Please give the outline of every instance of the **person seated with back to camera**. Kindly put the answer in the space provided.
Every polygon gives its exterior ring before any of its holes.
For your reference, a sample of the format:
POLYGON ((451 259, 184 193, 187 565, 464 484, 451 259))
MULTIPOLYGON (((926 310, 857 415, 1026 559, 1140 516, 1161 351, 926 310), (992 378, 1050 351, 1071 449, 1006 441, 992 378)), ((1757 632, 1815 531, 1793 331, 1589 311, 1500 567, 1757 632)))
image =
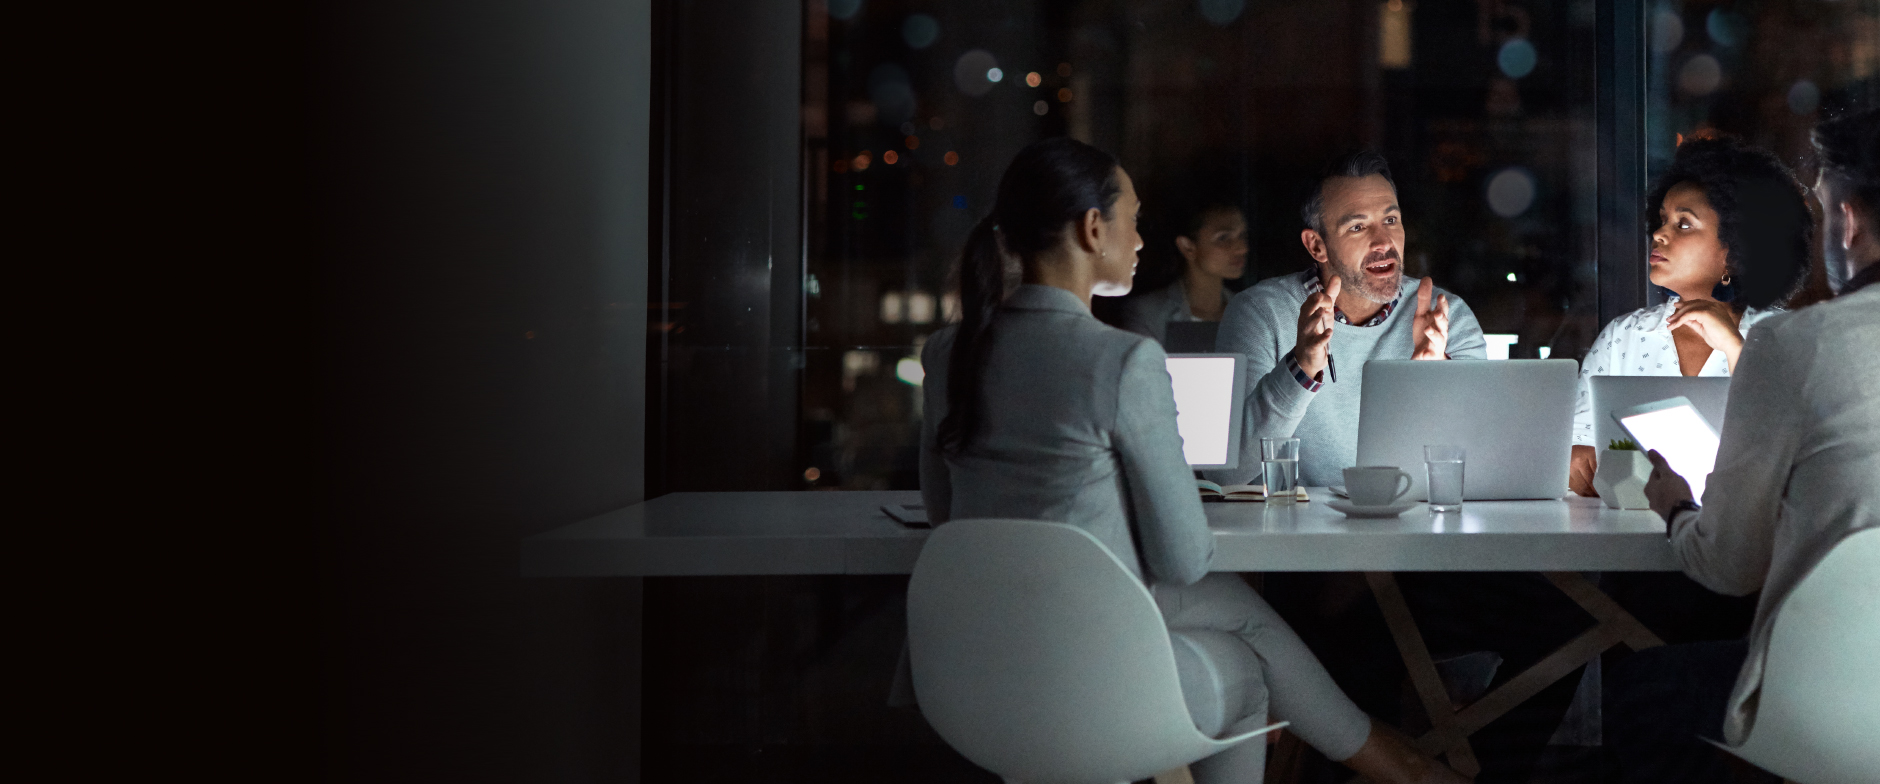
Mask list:
POLYGON ((1181 276, 1166 287, 1128 298, 1123 303, 1122 328, 1150 337, 1167 348, 1167 326, 1169 322, 1220 322, 1233 293, 1224 286, 1226 280, 1239 279, 1244 272, 1248 253, 1247 222, 1238 205, 1211 201, 1190 213, 1174 243, 1181 259, 1181 276))
POLYGON ((1736 369, 1744 337, 1755 323, 1776 313, 1799 289, 1807 273, 1813 221, 1801 187, 1787 167, 1771 153, 1727 137, 1685 141, 1649 195, 1653 222, 1648 263, 1650 283, 1672 293, 1664 303, 1618 316, 1601 331, 1582 362, 1574 419, 1570 489, 1581 496, 1592 496, 1599 444, 1594 443, 1596 412, 1592 411, 1591 378, 1595 376, 1728 376, 1736 369))
POLYGON ((1720 593, 1742 596, 1761 591, 1748 639, 1670 645, 1639 651, 1615 664, 1608 685, 1608 782, 1706 782, 1730 780, 1732 764, 1703 738, 1744 744, 1754 724, 1771 629, 1785 599, 1836 544, 1853 532, 1880 525, 1880 314, 1880 109, 1867 109, 1821 123, 1812 136, 1820 173, 1813 191, 1822 208, 1820 246, 1833 299, 1765 319, 1749 332, 1736 363, 1717 456, 1700 505, 1687 484, 1656 451, 1648 453, 1655 469, 1644 491, 1653 509, 1665 519, 1672 550, 1684 574, 1720 593))
MULTIPOLYGON (((1235 574, 1208 574, 1214 543, 1183 452, 1165 353, 1153 340, 1102 324, 1089 312, 1092 295, 1119 296, 1129 291, 1141 241, 1135 228, 1139 206, 1130 178, 1110 155, 1076 140, 1057 137, 1023 148, 1001 178, 993 211, 973 230, 961 260, 961 322, 937 332, 923 348, 925 413, 921 433, 921 491, 930 519, 1007 518, 1056 521, 1086 529, 1147 584, 1170 629, 1202 629, 1235 634, 1257 653, 1264 670, 1247 680, 1266 694, 1235 727, 1264 724, 1266 710, 1288 721, 1302 740, 1375 781, 1461 782, 1462 778, 1371 719, 1346 697, 1291 629, 1235 574), (1020 286, 1007 281, 1012 265, 1020 270, 1020 286)), ((1203 784, 1261 781, 1266 745, 1256 739, 1194 764, 1193 771, 1203 784)))

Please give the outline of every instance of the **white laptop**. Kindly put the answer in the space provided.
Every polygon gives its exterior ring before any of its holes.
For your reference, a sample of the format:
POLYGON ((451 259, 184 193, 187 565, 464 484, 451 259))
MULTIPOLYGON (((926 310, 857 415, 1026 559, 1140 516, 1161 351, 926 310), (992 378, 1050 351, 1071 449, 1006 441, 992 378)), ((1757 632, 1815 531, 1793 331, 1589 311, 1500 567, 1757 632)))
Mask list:
POLYGON ((1359 465, 1400 467, 1415 479, 1411 498, 1428 499, 1423 447, 1432 444, 1455 444, 1466 449, 1464 500, 1559 499, 1567 493, 1572 421, 1579 365, 1571 360, 1446 361, 1376 360, 1364 364, 1357 455, 1359 465))
POLYGON ((1186 461, 1195 469, 1237 468, 1243 416, 1244 356, 1237 354, 1174 354, 1167 357, 1167 367, 1172 381, 1177 411, 1178 430, 1183 439, 1186 461))
POLYGON ((1630 437, 1612 417, 1612 413, 1648 403, 1679 397, 1687 398, 1700 414, 1720 432, 1727 403, 1730 377, 1709 377, 1593 376, 1590 381, 1592 411, 1594 416, 1594 446, 1602 450, 1613 441, 1630 437))

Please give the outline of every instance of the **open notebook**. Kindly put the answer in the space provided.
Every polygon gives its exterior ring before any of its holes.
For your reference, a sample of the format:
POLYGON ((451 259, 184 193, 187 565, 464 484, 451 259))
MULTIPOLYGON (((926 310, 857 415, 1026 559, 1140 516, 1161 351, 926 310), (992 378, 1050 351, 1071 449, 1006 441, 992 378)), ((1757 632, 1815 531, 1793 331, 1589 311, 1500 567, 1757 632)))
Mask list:
MULTIPOLYGON (((1197 479, 1198 490, 1203 501, 1264 502, 1267 496, 1264 485, 1260 484, 1231 485, 1223 486, 1207 480, 1197 479)), ((1294 499, 1298 501, 1309 501, 1305 487, 1295 487, 1294 499)))

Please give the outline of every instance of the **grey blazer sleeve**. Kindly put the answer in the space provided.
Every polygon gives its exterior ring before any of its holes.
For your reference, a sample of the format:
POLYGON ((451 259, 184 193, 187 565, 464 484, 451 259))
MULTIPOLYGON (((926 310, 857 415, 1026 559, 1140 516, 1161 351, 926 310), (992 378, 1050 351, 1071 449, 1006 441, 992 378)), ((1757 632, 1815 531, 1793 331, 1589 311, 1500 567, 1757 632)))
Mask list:
POLYGON ((1294 433, 1317 393, 1307 389, 1294 378, 1281 359, 1296 343, 1296 324, 1286 320, 1281 323, 1291 329, 1281 335, 1273 321, 1274 301, 1252 290, 1234 298, 1227 310, 1217 336, 1216 351, 1245 355, 1247 379, 1239 468, 1205 472, 1211 480, 1224 484, 1244 484, 1256 479, 1260 471, 1259 443, 1261 437, 1289 437, 1294 433))
POLYGON ((1764 326, 1751 329, 1732 379, 1718 454, 1697 515, 1678 515, 1672 533, 1673 551, 1686 574, 1709 589, 1728 595, 1745 595, 1762 588, 1773 559, 1775 529, 1790 475, 1808 428, 1808 405, 1795 402, 1809 377, 1813 346, 1781 346, 1777 335, 1764 326))
POLYGON ((949 470, 937 444, 937 425, 946 412, 946 365, 952 341, 936 334, 923 348, 922 363, 925 375, 922 390, 924 409, 920 431, 919 469, 921 494, 929 521, 934 525, 949 521, 952 495, 949 470))
POLYGON ((1215 548, 1176 424, 1176 408, 1164 350, 1153 342, 1143 341, 1123 358, 1112 443, 1120 456, 1134 514, 1134 530, 1149 582, 1188 585, 1206 575, 1215 548))

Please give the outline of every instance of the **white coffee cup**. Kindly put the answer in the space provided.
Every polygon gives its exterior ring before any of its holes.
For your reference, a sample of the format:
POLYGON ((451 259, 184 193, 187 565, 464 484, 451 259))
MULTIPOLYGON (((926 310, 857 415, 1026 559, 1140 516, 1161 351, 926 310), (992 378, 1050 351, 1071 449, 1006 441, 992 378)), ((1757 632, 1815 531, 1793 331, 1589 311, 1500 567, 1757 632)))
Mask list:
POLYGON ((1354 504, 1364 506, 1386 506, 1399 500, 1409 492, 1414 482, 1411 476, 1395 466, 1362 466, 1343 469, 1343 475, 1348 496, 1354 504))

